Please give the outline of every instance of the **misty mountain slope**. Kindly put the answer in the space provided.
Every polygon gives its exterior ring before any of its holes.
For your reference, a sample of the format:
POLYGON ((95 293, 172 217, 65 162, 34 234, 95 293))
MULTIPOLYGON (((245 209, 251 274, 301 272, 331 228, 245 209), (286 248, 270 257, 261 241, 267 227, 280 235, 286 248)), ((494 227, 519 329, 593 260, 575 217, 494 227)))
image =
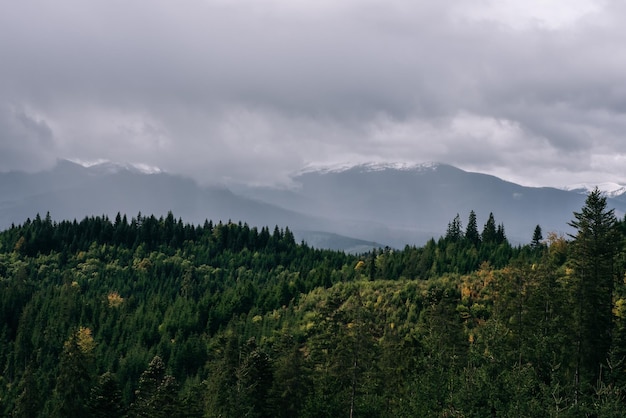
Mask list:
POLYGON ((54 169, 35 173, 28 173, 16 171, 12 171, 4 173, 0 173, 0 202, 6 202, 46 193, 59 191, 65 189, 76 187, 89 182, 91 177, 89 169, 66 160, 59 160, 54 169))
MULTIPOLYGON (((491 211, 497 222, 504 224, 508 238, 514 242, 525 243, 530 241, 535 227, 538 223, 544 231, 569 232, 568 223, 584 204, 585 195, 578 192, 547 188, 524 187, 489 175, 467 172, 445 164, 434 164, 406 167, 368 164, 336 170, 307 171, 292 178, 297 187, 291 189, 240 187, 231 190, 218 187, 200 187, 191 179, 165 173, 145 173, 127 166, 108 164, 87 167, 61 160, 53 170, 32 174, 10 172, 0 174, 0 229, 21 223, 39 213, 42 217, 49 211, 53 219, 80 219, 93 215, 107 215, 113 218, 118 211, 132 217, 140 212, 145 215, 165 216, 169 211, 186 222, 202 224, 203 220, 245 222, 252 226, 289 226, 297 238, 319 248, 332 248, 353 251, 387 245, 400 248, 407 244, 421 245, 431 238, 445 234, 446 226, 458 213, 465 228, 470 210, 476 211, 480 230, 491 211)), ((607 200, 620 218, 625 213, 626 202, 619 197, 607 200)))
MULTIPOLYGON (((418 242, 428 235, 437 237, 445 233, 446 224, 459 214, 465 226, 470 210, 477 212, 480 229, 492 211, 498 223, 503 223, 508 236, 512 241, 529 242, 536 224, 541 225, 544 231, 555 231, 564 233, 570 230, 567 224, 573 217, 572 212, 583 207, 585 195, 553 188, 534 188, 521 186, 490 175, 467 172, 446 164, 433 164, 404 168, 369 164, 338 170, 325 170, 306 172, 293 178, 298 187, 288 190, 253 189, 241 190, 248 196, 263 200, 269 199, 276 204, 302 213, 315 214, 331 219, 363 223, 382 224, 405 240, 411 236, 418 242)), ((617 208, 618 213, 624 212, 624 203, 613 199, 609 203, 617 208)), ((354 233, 355 237, 375 239, 367 234, 361 235, 354 233)))
POLYGON ((0 174, 0 189, 2 193, 0 200, 0 226, 6 227, 12 223, 21 223, 28 217, 33 218, 38 212, 42 215, 49 211, 54 219, 80 219, 86 216, 103 214, 113 217, 118 211, 134 217, 139 211, 145 214, 165 215, 169 211, 189 222, 199 223, 206 219, 247 222, 252 225, 291 225, 324 226, 322 221, 265 203, 236 195, 224 188, 202 188, 190 179, 162 173, 148 175, 124 169, 116 171, 103 171, 96 168, 87 168, 65 161, 52 170, 42 174, 6 173, 0 174), (21 180, 16 186, 13 180, 17 177, 21 180))
POLYGON ((169 212, 189 223, 201 224, 206 218, 218 222, 240 222, 259 227, 290 227, 298 241, 303 240, 319 248, 333 248, 352 252, 365 251, 381 244, 359 240, 335 234, 336 225, 329 221, 315 216, 305 215, 265 202, 234 194, 226 188, 214 187, 199 187, 193 180, 165 173, 145 173, 127 166, 106 163, 89 167, 61 160, 53 170, 31 174, 19 172, 0 173, 0 229, 24 222, 28 218, 32 219, 38 214, 43 217, 49 212, 53 220, 75 219, 80 220, 87 216, 106 215, 112 219, 119 212, 131 217, 135 216, 140 212, 144 215, 164 216, 169 212))

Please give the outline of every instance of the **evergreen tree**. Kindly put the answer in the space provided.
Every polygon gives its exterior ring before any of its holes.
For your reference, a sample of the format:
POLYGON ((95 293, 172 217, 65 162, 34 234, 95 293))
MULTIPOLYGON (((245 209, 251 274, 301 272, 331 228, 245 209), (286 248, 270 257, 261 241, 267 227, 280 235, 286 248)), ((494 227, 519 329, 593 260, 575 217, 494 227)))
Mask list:
POLYGON ((484 226, 484 228, 481 237, 483 243, 497 243, 497 232, 495 220, 493 213, 490 213, 487 221, 484 226))
POLYGON ((180 404, 178 396, 178 392, 179 388, 178 383, 174 377, 170 375, 165 375, 159 385, 155 396, 152 402, 154 406, 153 414, 149 416, 156 418, 160 417, 165 418, 170 418, 182 415, 180 408, 180 404))
POLYGON ((122 403, 121 391, 115 375, 109 371, 100 376, 97 383, 91 391, 91 395, 89 404, 89 408, 92 417, 97 418, 120 417, 124 417, 124 409, 122 403))
POLYGON ((532 239, 531 244, 530 244, 533 249, 537 249, 541 248, 542 244, 543 237, 542 232, 540 225, 537 225, 534 230, 532 239))
POLYGON ((475 246, 479 246, 481 238, 478 232, 477 220, 475 212, 472 209, 469 215, 468 222, 466 229, 465 236, 466 240, 475 246))
POLYGON ((244 356, 236 372, 238 382, 237 387, 237 394, 241 415, 242 416, 258 418, 268 418, 273 416, 270 411, 268 395, 272 386, 272 381, 273 377, 271 363, 268 355, 258 347, 254 338, 250 338, 247 342, 242 353, 244 356))
POLYGON ((503 224, 499 224, 497 228, 496 235, 496 243, 498 244, 502 244, 507 243, 507 240, 504 226, 503 224))
POLYGON ((181 411, 178 415, 185 418, 200 418, 204 416, 206 395, 206 381, 202 381, 197 377, 193 377, 187 379, 181 393, 180 404, 181 411))
POLYGON ((147 368, 141 375, 139 382, 139 387, 135 393, 136 397, 135 401, 131 406, 130 417, 165 417, 170 417, 177 407, 177 395, 178 387, 175 379, 171 376, 165 374, 165 365, 160 356, 155 356, 151 361, 147 368))
POLYGON ((238 384, 236 372, 240 362, 240 353, 238 336, 230 329, 219 337, 219 347, 217 351, 221 354, 221 357, 216 359, 211 365, 212 372, 209 377, 207 384, 207 415, 211 417, 219 417, 240 416, 240 408, 237 397, 238 391, 238 384))
POLYGON ((78 417, 87 415, 89 397, 92 380, 94 342, 89 328, 80 328, 72 333, 70 338, 64 345, 59 364, 59 371, 52 399, 52 414, 56 417, 78 417))
POLYGON ((445 237, 446 240, 450 242, 457 242, 461 240, 463 236, 461 220, 458 212, 454 219, 448 225, 445 237))
POLYGON ((12 416, 18 418, 28 418, 37 416, 41 407, 42 399, 35 374, 32 363, 27 366, 27 367, 23 376, 18 386, 18 394, 12 416))
POLYGON ((584 206, 580 212, 574 212, 575 219, 568 224, 576 229, 576 233, 572 235, 573 241, 573 255, 572 262, 574 270, 573 295, 575 305, 576 345, 577 349, 575 377, 577 391, 585 384, 595 384, 601 373, 601 367, 606 361, 611 344, 614 279, 614 263, 618 248, 619 238, 617 230, 617 222, 613 209, 607 209, 606 197, 597 188, 588 195, 584 206))
POLYGON ((279 344, 280 345, 276 360, 274 363, 274 375, 273 384, 270 396, 274 399, 274 416, 278 418, 287 418, 298 416, 305 404, 307 394, 311 391, 310 371, 305 366, 305 360, 301 348, 293 339, 291 335, 282 334, 279 344))

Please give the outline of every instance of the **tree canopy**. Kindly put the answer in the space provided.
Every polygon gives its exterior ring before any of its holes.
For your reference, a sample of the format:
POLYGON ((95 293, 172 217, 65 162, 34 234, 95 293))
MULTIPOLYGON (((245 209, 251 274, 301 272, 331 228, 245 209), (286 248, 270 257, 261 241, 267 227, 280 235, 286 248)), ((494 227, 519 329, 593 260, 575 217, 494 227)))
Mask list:
POLYGON ((626 407, 626 291, 624 281, 624 223, 616 219, 600 192, 593 191, 571 222, 574 231, 569 238, 535 229, 528 245, 512 246, 492 213, 479 235, 473 210, 464 233, 457 214, 444 236, 420 247, 382 248, 356 255, 298 245, 288 227, 252 227, 240 222, 187 224, 173 216, 95 217, 56 223, 42 216, 0 232, 0 382, 0 409, 5 416, 41 417, 58 416, 278 417, 519 416, 620 416, 626 407))

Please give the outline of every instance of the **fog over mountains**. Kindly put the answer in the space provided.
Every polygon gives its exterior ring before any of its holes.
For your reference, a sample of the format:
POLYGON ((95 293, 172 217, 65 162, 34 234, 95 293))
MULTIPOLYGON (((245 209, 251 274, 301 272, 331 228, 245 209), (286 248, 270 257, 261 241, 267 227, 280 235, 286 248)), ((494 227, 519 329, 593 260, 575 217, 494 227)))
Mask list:
MULTIPOLYGON (((243 185, 226 187, 202 187, 190 179, 142 167, 104 163, 88 167, 61 159, 53 170, 31 174, 22 172, 0 173, 0 229, 49 212, 53 220, 78 219, 94 215, 106 215, 112 218, 119 212, 127 214, 129 218, 138 214, 164 216, 170 211, 185 222, 202 223, 206 219, 225 222, 245 222, 252 226, 289 227, 299 240, 304 240, 314 246, 363 252, 374 246, 402 247, 407 244, 421 245, 430 238, 444 235, 448 223, 459 213, 465 226, 469 212, 475 210, 481 228, 491 211, 498 223, 503 223, 508 238, 513 242, 525 243, 530 241, 535 226, 539 224, 545 232, 568 233, 572 213, 583 206, 587 187, 580 185, 569 190, 524 187, 489 175, 467 172, 446 164, 403 165, 399 164, 370 164, 330 169, 310 169, 294 175, 292 188, 253 187, 243 185)), ((602 185, 607 192, 609 206, 615 208, 618 218, 626 213, 626 196, 619 187, 602 185)))

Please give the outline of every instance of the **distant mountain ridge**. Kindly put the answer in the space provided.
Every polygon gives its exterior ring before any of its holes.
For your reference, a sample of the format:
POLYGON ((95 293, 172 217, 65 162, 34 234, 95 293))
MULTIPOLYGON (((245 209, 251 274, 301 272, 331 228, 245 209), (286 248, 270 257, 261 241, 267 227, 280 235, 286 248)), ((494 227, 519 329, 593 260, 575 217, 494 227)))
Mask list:
MULTIPOLYGON (((579 210, 584 204, 585 194, 548 187, 526 187, 486 174, 467 172, 442 162, 421 164, 366 164, 304 170, 292 178, 296 187, 290 190, 280 190, 268 188, 250 188, 237 191, 241 194, 278 205, 302 213, 313 214, 340 221, 345 225, 350 225, 352 236, 368 239, 370 232, 376 230, 378 241, 389 242, 396 246, 443 235, 448 222, 458 214, 464 222, 472 209, 477 213, 479 222, 484 223, 492 211, 498 223, 504 224, 507 235, 512 241, 523 243, 530 241, 535 226, 539 224, 543 230, 565 234, 570 230, 567 224, 572 218, 573 211, 579 210), (369 226, 365 230, 354 227, 368 222, 369 226)), ((616 208, 618 216, 622 216, 626 208, 626 202, 616 199, 609 199, 609 204, 616 208)))
POLYGON ((169 212, 189 223, 200 224, 206 220, 247 223, 251 226, 290 227, 298 240, 310 241, 320 247, 336 248, 338 239, 342 242, 341 250, 356 251, 369 246, 379 246, 383 244, 339 236, 334 233, 335 227, 325 219, 298 213, 261 201, 234 194, 231 190, 223 187, 201 187, 191 179, 166 173, 160 170, 142 170, 130 165, 105 162, 86 166, 66 160, 60 160, 53 169, 32 174, 23 172, 0 173, 0 229, 5 229, 14 224, 23 223, 27 218, 34 219, 37 214, 43 216, 49 212, 53 220, 80 220, 87 216, 105 215, 112 219, 118 212, 125 214, 130 218, 139 214, 147 215, 164 216, 169 212))
MULTIPOLYGON (((502 223, 510 241, 528 243, 537 224, 545 231, 567 233, 572 214, 584 205, 585 195, 579 189, 567 190, 525 187, 485 174, 467 172, 452 166, 440 163, 414 164, 383 164, 375 163, 329 168, 307 168, 293 176, 294 188, 285 189, 239 185, 231 187, 201 187, 193 180, 154 169, 107 162, 85 166, 69 161, 60 161, 53 170, 31 174, 19 172, 0 173, 0 225, 2 229, 49 212, 54 220, 79 219, 94 215, 116 216, 117 211, 131 217, 140 212, 145 215, 165 216, 169 211, 186 222, 201 223, 205 220, 245 222, 251 226, 288 227, 295 233, 298 240, 305 240, 315 246, 353 251, 365 250, 371 246, 388 246, 400 248, 407 244, 421 245, 432 237, 437 238, 445 233, 447 225, 458 213, 465 222, 471 209, 477 213, 480 228, 492 211, 497 223, 502 223)), ((621 218, 626 211, 626 194, 609 195, 609 204, 621 218)))

